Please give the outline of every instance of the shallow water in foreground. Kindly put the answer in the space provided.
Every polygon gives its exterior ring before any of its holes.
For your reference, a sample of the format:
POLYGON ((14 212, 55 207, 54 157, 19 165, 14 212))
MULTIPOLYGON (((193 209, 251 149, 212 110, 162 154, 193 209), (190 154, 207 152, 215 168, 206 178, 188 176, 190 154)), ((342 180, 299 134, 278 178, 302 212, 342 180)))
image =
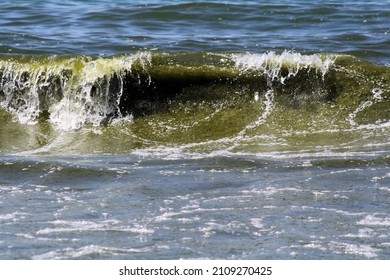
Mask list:
POLYGON ((283 156, 279 159, 252 157, 226 156, 174 159, 139 155, 125 156, 2 158, 0 171, 1 175, 1 258, 66 259, 176 259, 180 258, 269 259, 388 259, 390 250, 390 216, 388 211, 390 194, 389 156, 372 153, 363 156, 345 157, 291 158, 283 156))

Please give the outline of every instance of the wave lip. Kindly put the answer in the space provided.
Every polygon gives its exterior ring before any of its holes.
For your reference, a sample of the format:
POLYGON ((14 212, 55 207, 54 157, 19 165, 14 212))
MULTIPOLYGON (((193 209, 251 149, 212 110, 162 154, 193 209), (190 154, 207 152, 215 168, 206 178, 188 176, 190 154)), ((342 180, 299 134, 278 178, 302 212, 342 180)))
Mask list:
POLYGON ((316 72, 320 72, 323 76, 327 73, 337 58, 337 55, 319 55, 315 54, 311 55, 304 55, 297 53, 286 51, 279 55, 272 52, 261 54, 249 54, 234 55, 233 58, 237 67, 243 71, 246 72, 256 71, 267 75, 272 80, 280 80, 282 84, 287 79, 293 76, 297 75, 298 71, 305 70, 315 69, 316 72), (287 76, 282 77, 282 68, 286 68, 288 72, 287 76))
POLYGON ((233 80, 251 71, 256 71, 268 76, 273 80, 277 79, 283 82, 303 69, 315 69, 324 75, 328 70, 334 59, 330 58, 322 59, 317 55, 307 56, 295 53, 285 52, 280 55, 271 52, 262 55, 248 54, 221 55, 213 54, 206 58, 199 59, 200 55, 175 55, 161 54, 152 56, 150 52, 142 52, 137 54, 95 59, 85 56, 67 57, 13 58, 0 60, 0 102, 1 106, 15 115, 21 123, 35 124, 41 114, 48 116, 50 123, 63 130, 77 129, 86 124, 99 125, 111 116, 121 116, 121 102, 130 99, 134 92, 125 92, 128 96, 122 97, 127 82, 132 91, 150 91, 150 85, 154 80, 172 83, 185 87, 188 83, 199 84, 215 82, 219 79, 226 80, 233 80), (282 71, 286 66, 289 74, 283 78, 282 71), (135 88, 134 83, 144 84, 145 88, 135 88))
POLYGON ((0 105, 15 115, 21 123, 34 124, 41 115, 47 116, 50 123, 60 130, 67 130, 78 129, 86 124, 99 125, 109 116, 119 113, 118 106, 119 100, 123 92, 123 79, 125 71, 131 71, 132 64, 137 60, 148 60, 149 53, 140 53, 135 55, 118 58, 100 58, 94 59, 85 56, 65 57, 53 56, 49 57, 13 58, 0 61, 0 76, 1 80, 0 91, 0 105))

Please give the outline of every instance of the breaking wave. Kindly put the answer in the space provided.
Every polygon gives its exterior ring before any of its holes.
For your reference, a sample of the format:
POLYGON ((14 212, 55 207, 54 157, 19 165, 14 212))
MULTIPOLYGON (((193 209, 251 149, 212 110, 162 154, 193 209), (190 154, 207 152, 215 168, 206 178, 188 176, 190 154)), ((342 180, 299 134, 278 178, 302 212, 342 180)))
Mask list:
POLYGON ((356 131, 371 131, 363 136, 373 145, 382 145, 386 134, 376 132, 390 128, 389 98, 390 92, 390 69, 346 55, 316 54, 306 55, 287 51, 279 54, 271 52, 262 54, 240 53, 161 53, 145 52, 107 57, 69 56, 21 57, 0 57, 0 111, 2 125, 1 150, 7 150, 16 146, 15 150, 45 147, 58 140, 58 135, 62 135, 60 143, 67 137, 79 146, 81 142, 109 146, 108 151, 124 152, 139 147, 178 144, 191 148, 205 142, 208 147, 229 143, 229 149, 258 146, 262 142, 266 145, 289 146, 294 142, 304 146, 327 145, 336 142, 344 144, 358 142, 362 135, 356 136, 356 131), (109 140, 118 142, 115 148, 105 142, 109 140), (8 135, 14 135, 14 141, 9 140, 8 135), (126 148, 122 150, 118 147, 123 144, 126 148))

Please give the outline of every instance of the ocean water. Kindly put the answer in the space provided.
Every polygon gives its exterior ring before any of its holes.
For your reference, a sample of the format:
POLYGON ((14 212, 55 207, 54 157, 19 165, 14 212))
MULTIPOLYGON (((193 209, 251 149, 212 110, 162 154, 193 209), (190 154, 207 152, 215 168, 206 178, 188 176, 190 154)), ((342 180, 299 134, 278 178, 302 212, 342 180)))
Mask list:
POLYGON ((199 1, 58 1, 54 0, 26 1, 0 2, 0 259, 390 259, 390 1, 199 1))

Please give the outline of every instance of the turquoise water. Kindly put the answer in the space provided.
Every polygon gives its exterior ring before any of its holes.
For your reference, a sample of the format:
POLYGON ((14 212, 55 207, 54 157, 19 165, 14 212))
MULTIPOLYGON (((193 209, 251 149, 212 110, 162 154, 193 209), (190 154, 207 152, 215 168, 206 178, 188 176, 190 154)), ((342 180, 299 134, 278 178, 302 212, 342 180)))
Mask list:
POLYGON ((45 1, 2 1, 0 8, 0 259, 373 259, 390 259, 390 103, 390 16, 389 1, 278 1, 45 1))

